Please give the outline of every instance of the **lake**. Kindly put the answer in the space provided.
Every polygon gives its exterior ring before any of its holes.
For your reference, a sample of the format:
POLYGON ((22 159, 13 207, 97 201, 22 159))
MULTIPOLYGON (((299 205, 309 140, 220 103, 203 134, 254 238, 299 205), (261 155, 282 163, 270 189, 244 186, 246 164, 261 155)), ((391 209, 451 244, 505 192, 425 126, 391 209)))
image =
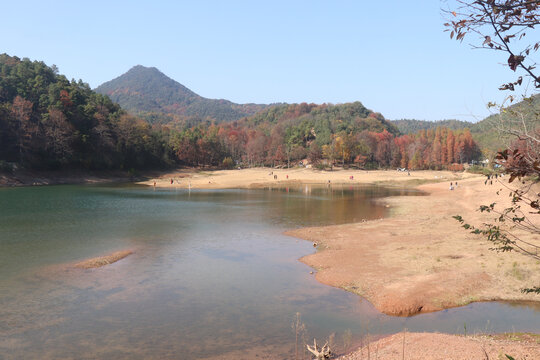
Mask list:
POLYGON ((387 216, 388 209, 374 200, 387 196, 420 196, 420 192, 371 186, 348 187, 299 187, 251 190, 202 190, 160 189, 131 185, 102 185, 94 186, 55 186, 0 189, 0 359, 92 359, 97 358, 148 359, 261 358, 294 358, 295 334, 291 326, 299 313, 306 330, 304 335, 311 343, 314 336, 322 341, 334 333, 337 350, 356 344, 367 334, 374 336, 401 331, 436 331, 454 333, 521 331, 540 332, 540 306, 532 303, 482 303, 409 318, 395 318, 378 313, 370 303, 356 295, 318 283, 307 266, 299 262, 299 258, 314 251, 312 243, 283 235, 284 231, 295 227, 346 223, 387 216), (135 254, 114 264, 91 270, 73 269, 73 263, 123 249, 133 249, 135 254))

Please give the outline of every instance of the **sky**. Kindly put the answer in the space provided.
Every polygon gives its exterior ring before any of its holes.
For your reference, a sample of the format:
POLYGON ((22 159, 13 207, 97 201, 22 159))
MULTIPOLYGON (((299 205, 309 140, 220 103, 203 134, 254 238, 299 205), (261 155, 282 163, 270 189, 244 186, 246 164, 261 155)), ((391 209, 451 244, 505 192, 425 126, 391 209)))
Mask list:
POLYGON ((9 1, 2 5, 3 16, 0 25, 0 53, 42 61, 49 65, 57 65, 60 73, 77 80, 81 79, 93 88, 124 73, 136 65, 152 66, 204 97, 226 99, 239 103, 311 102, 316 103, 340 103, 358 101, 389 119, 413 118, 423 120, 458 119, 476 122, 488 115, 487 102, 501 102, 506 94, 496 89, 503 83, 515 80, 515 74, 502 64, 507 60, 504 54, 470 48, 474 36, 461 43, 451 40, 443 25, 445 21, 441 9, 449 7, 445 0, 329 1, 203 1, 96 1, 25 1, 9 1))

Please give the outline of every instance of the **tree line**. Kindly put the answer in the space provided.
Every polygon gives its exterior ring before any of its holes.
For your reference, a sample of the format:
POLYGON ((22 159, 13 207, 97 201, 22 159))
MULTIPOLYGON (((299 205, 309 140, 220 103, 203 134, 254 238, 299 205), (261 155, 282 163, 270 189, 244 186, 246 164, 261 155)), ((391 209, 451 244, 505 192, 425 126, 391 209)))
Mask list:
POLYGON ((215 125, 201 125, 177 132, 171 137, 171 145, 180 163, 189 166, 231 166, 235 164, 243 164, 249 166, 289 166, 307 158, 311 164, 353 166, 368 169, 396 167, 415 169, 463 169, 461 164, 470 162, 479 158, 480 152, 468 129, 462 130, 452 130, 445 128, 422 130, 415 134, 395 135, 385 129, 380 132, 365 130, 359 132, 343 130, 329 135, 328 140, 322 143, 318 142, 315 131, 310 132, 308 139, 295 137, 298 132, 298 128, 276 125, 269 133, 257 128, 250 128, 227 123, 215 125))
POLYGON ((381 115, 366 108, 359 102, 338 105, 326 104, 281 104, 270 107, 259 113, 233 122, 216 123, 208 121, 182 126, 151 124, 126 112, 106 96, 94 92, 85 82, 68 79, 42 62, 23 59, 2 54, 0 58, 0 162, 15 163, 30 169, 142 169, 178 166, 290 166, 301 160, 308 159, 311 163, 332 166, 336 164, 366 168, 403 167, 413 169, 436 169, 449 168, 478 158, 481 154, 468 129, 452 130, 442 127, 401 135, 398 129, 381 115))

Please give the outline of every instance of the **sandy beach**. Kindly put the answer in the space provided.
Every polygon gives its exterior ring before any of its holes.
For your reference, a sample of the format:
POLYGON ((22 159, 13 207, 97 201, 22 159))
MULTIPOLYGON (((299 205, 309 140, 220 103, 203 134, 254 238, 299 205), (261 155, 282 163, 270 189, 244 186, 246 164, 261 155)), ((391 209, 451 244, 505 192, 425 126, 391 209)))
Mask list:
POLYGON ((427 182, 453 181, 478 176, 466 173, 458 173, 447 171, 414 171, 409 173, 392 170, 373 170, 369 171, 359 170, 344 170, 322 171, 300 168, 286 169, 253 168, 251 169, 207 171, 198 171, 187 169, 163 174, 158 177, 138 183, 146 185, 170 188, 214 189, 237 188, 257 188, 273 186, 284 186, 288 184, 328 184, 329 180, 331 184, 374 184, 406 186, 410 187, 427 182))

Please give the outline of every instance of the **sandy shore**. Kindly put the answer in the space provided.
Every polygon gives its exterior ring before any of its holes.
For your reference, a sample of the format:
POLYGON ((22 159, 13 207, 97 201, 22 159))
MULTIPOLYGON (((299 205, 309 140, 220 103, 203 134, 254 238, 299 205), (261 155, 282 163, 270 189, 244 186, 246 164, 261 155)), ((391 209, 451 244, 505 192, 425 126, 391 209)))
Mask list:
POLYGON ((371 171, 353 170, 320 171, 302 168, 286 169, 252 168, 254 169, 207 171, 181 170, 164 174, 140 183, 146 185, 159 187, 176 188, 209 189, 242 188, 256 188, 272 186, 283 186, 289 184, 328 184, 328 180, 332 184, 379 184, 413 186, 427 182, 453 181, 474 176, 466 173, 457 173, 446 171, 412 171, 409 176, 406 172, 398 172, 394 170, 375 170, 371 171))
POLYGON ((490 336, 485 335, 471 336, 461 336, 436 333, 398 333, 371 343, 349 354, 339 358, 341 360, 377 359, 384 360, 420 359, 427 360, 457 360, 490 359, 507 359, 506 353, 516 359, 540 359, 540 336, 525 334, 509 334, 490 336))
MULTIPOLYGON (((318 243, 318 251, 301 259, 305 263, 317 269, 317 279, 321 282, 357 293, 368 299, 381 312, 392 315, 407 316, 422 312, 429 312, 462 305, 477 301, 506 300, 540 300, 540 295, 520 293, 520 289, 540 284, 540 264, 535 260, 517 253, 498 253, 488 250, 493 244, 464 230, 452 216, 459 214, 473 224, 480 224, 484 221, 493 221, 493 215, 483 214, 477 211, 478 205, 496 202, 502 204, 508 201, 508 191, 503 191, 497 196, 502 184, 484 185, 484 178, 475 177, 459 181, 459 187, 450 192, 448 183, 425 184, 417 187, 430 195, 423 197, 396 197, 383 200, 392 208, 392 216, 385 219, 362 223, 299 229, 288 234, 318 243)), ((532 234, 521 234, 526 239, 532 239, 532 234)))

